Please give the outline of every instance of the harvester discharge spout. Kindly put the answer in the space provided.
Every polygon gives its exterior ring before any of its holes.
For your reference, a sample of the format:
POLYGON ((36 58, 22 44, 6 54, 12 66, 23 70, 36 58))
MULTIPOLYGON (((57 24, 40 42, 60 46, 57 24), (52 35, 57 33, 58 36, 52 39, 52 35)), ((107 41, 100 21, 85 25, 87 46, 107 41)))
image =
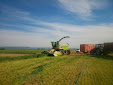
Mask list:
POLYGON ((66 36, 62 38, 58 41, 60 42, 62 39, 67 38, 71 38, 68 36, 66 36))

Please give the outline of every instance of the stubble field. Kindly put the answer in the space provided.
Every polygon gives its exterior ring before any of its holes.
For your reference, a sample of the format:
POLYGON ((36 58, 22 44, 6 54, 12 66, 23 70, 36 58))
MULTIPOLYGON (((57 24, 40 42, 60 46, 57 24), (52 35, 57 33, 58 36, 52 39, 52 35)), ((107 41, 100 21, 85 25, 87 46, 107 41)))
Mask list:
MULTIPOLYGON (((67 55, 55 57, 42 55, 43 56, 39 56, 37 53, 39 52, 39 50, 35 50, 34 54, 15 57, 0 57, 0 85, 113 85, 113 56, 100 56, 82 55, 67 55)), ((23 52, 25 55, 27 52, 26 53, 23 52)), ((33 52, 32 50, 31 54, 33 52)), ((6 54, 8 53, 6 52, 5 52, 6 54)))

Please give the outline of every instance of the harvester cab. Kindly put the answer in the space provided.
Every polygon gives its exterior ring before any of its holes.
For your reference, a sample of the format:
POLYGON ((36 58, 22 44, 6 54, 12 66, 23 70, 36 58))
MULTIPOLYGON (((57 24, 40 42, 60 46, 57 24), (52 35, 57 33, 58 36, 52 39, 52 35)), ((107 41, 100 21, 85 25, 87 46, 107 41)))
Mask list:
POLYGON ((52 41, 51 43, 52 45, 52 49, 58 49, 59 47, 59 41, 55 41, 57 42, 52 41))
MULTIPOLYGON (((68 36, 66 36, 62 38, 58 41, 52 41, 51 43, 52 45, 52 49, 56 49, 57 50, 61 49, 65 49, 64 46, 64 45, 60 45, 60 41, 64 39, 65 38, 71 38, 68 36), (62 46, 63 46, 63 47, 62 48, 62 46)), ((69 43, 68 46, 69 48, 69 43)), ((65 46, 66 46, 67 45, 65 45, 65 46)))

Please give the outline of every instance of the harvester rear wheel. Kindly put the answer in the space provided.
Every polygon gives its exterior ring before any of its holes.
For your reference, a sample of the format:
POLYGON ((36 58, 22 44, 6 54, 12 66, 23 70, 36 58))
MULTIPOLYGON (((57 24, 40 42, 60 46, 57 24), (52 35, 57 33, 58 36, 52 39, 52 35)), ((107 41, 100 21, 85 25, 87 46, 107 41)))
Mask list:
POLYGON ((70 54, 70 50, 66 50, 66 54, 69 55, 70 54))

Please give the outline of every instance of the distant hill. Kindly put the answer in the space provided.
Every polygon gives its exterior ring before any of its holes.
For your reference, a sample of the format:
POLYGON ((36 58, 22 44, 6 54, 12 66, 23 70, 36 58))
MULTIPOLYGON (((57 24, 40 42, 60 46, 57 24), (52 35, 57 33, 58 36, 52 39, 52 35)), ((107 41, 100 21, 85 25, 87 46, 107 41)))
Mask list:
POLYGON ((49 47, 0 47, 0 49, 52 49, 49 47))
MULTIPOLYGON (((51 49, 53 47, 15 47, 17 46, 13 47, 9 47, 7 46, 5 47, 0 47, 0 49, 51 49)), ((80 49, 78 48, 69 48, 72 49, 80 49)))

